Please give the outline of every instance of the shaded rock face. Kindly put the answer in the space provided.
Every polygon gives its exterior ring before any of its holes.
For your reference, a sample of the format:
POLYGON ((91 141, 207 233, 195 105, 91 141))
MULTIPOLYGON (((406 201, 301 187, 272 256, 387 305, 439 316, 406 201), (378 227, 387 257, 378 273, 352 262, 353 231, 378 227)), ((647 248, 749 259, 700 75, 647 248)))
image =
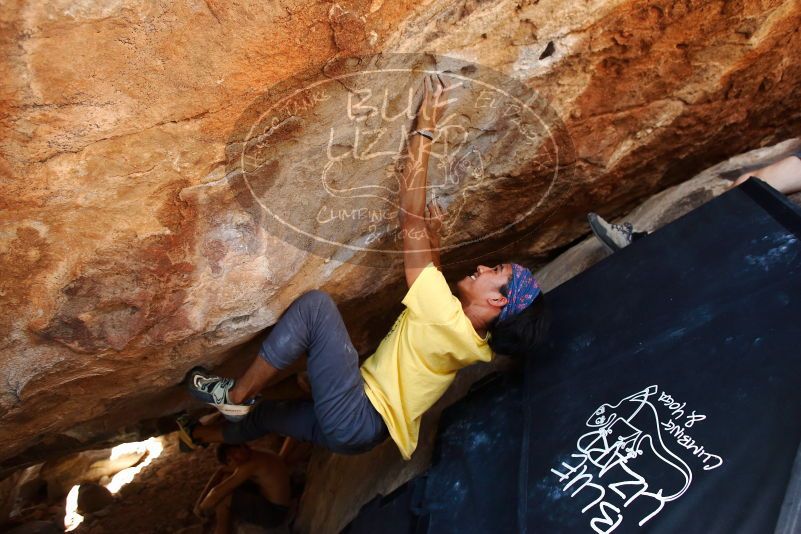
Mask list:
MULTIPOLYGON (((534 165, 547 142, 523 149, 524 138, 503 138, 503 117, 465 111, 459 119, 484 153, 494 155, 483 182, 462 199, 449 242, 465 243, 540 198, 546 198, 531 215, 500 234, 445 252, 446 274, 462 274, 469 264, 508 258, 537 263, 586 232, 582 214, 592 208, 610 215, 724 157, 800 133, 801 7, 793 1, 594 0, 590 2, 444 2, 282 2, 248 7, 209 0, 161 4, 83 2, 5 3, 0 8, 0 44, 6 75, 0 88, 0 303, 0 456, 3 470, 141 430, 141 424, 175 412, 187 402, 176 385, 193 364, 219 364, 234 354, 250 355, 237 349, 275 321, 293 299, 310 288, 328 289, 340 303, 358 349, 367 354, 391 323, 404 289, 398 258, 380 263, 310 253, 311 245, 272 231, 259 199, 297 207, 303 220, 319 214, 320 200, 306 182, 309 140, 325 139, 326 123, 339 115, 325 100, 314 101, 272 131, 280 142, 258 147, 256 191, 249 189, 231 156, 246 141, 237 125, 268 88, 302 86, 310 73, 355 68, 344 57, 426 52, 489 68, 536 91, 552 110, 571 150, 558 164, 563 173, 547 196, 542 195, 544 171, 534 165)), ((365 161, 348 161, 336 172, 337 189, 358 187, 366 172, 365 161)), ((357 225, 341 225, 339 239, 359 243, 368 230, 357 225)), ((376 166, 374 186, 390 186, 393 176, 386 161, 376 166)), ((445 195, 452 203, 471 183, 453 183, 445 195)))

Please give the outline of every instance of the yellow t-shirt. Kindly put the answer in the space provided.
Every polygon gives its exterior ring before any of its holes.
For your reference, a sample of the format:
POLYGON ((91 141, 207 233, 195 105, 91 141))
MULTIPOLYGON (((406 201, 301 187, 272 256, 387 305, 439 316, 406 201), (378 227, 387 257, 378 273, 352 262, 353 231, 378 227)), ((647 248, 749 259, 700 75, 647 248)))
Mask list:
POLYGON ((490 361, 493 356, 486 339, 480 337, 463 311, 460 301, 452 294, 441 272, 429 263, 412 285, 402 302, 407 307, 400 315, 373 355, 364 362, 361 368, 366 394, 387 425, 390 434, 404 458, 409 460, 417 445, 421 417, 443 394, 454 379, 458 370, 477 361, 490 361))

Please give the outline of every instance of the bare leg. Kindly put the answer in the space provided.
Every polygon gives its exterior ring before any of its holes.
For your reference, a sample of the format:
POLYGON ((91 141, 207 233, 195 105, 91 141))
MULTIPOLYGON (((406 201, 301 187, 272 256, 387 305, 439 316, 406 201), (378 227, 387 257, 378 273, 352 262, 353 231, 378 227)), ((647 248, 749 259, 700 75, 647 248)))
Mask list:
POLYGON ((215 527, 214 534, 228 534, 230 531, 231 516, 230 512, 231 506, 231 495, 228 495, 215 507, 215 518, 216 522, 215 527))
POLYGON ((253 362, 245 373, 241 377, 237 379, 234 386, 228 393, 230 401, 235 404, 239 404, 259 393, 269 382, 273 378, 279 373, 279 370, 268 363, 262 357, 257 355, 253 362))

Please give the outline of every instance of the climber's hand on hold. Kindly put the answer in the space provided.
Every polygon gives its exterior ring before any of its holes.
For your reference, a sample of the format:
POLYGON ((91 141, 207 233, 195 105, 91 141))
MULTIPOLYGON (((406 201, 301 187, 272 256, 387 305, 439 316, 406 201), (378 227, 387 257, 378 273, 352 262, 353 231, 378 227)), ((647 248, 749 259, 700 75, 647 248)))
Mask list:
POLYGON ((455 102, 455 99, 447 99, 447 92, 452 89, 445 84, 440 75, 429 74, 424 79, 424 89, 423 98, 417 116, 416 129, 434 131, 446 108, 449 103, 455 102))

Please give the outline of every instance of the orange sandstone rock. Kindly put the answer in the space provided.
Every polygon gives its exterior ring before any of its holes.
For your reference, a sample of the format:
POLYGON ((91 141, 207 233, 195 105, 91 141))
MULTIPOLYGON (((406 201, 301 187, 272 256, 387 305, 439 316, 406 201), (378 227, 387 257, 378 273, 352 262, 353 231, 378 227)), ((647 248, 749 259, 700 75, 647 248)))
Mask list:
MULTIPOLYGON (((317 256, 269 231, 243 183, 231 177, 231 143, 242 115, 274 84, 342 65, 342 58, 383 53, 436 54, 491 68, 537 91, 559 118, 573 148, 560 179, 543 197, 536 150, 523 150, 523 136, 503 138, 493 129, 501 118, 464 111, 465 130, 493 155, 495 186, 483 185, 462 198, 456 235, 464 241, 531 204, 533 196, 545 199, 533 215, 500 234, 445 254, 449 275, 465 272, 465 264, 508 257, 536 263, 586 232, 582 214, 591 209, 612 214, 731 155, 801 133, 801 32, 801 6, 792 0, 634 0, 457 2, 299 1, 247 4, 218 1, 142 4, 122 2, 5 2, 0 9, 0 45, 4 75, 0 87, 0 458, 0 471, 148 428, 146 422, 174 413, 188 402, 177 385, 189 367, 222 363, 242 346, 276 321, 283 309, 303 291, 318 287, 330 291, 341 304, 358 347, 367 353, 392 321, 404 289, 398 261, 381 267, 317 256)), ((297 124, 289 120, 280 151, 268 145, 260 155, 262 176, 282 178, 261 193, 275 205, 296 204, 306 220, 318 214, 320 202, 307 187, 306 141, 324 135, 327 123, 314 117, 336 118, 337 111, 317 101, 297 124)), ((344 166, 338 176, 346 184, 367 172, 364 161, 344 166)), ((448 193, 455 198, 464 186, 453 183, 448 193)), ((365 237, 355 228, 348 239, 365 237)))

